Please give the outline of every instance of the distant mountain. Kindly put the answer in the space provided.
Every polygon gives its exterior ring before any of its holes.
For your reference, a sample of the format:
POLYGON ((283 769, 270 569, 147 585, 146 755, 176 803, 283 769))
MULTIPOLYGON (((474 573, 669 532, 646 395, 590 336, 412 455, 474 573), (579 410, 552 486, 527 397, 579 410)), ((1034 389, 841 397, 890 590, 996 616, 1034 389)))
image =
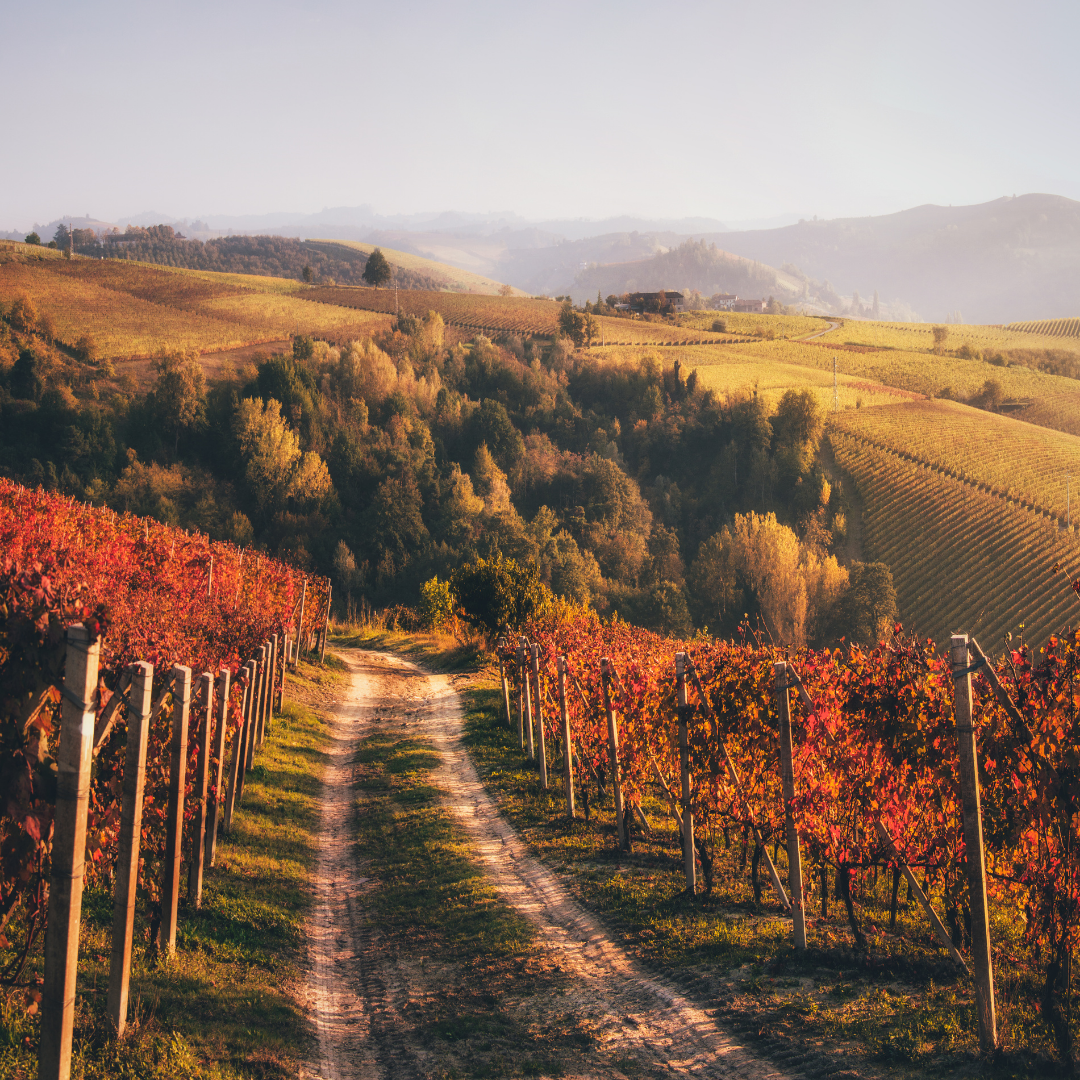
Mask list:
POLYGON ((772 295, 786 302, 802 292, 802 284, 771 267, 721 250, 711 243, 690 240, 672 249, 661 252, 643 260, 590 266, 577 275, 571 294, 576 300, 594 299, 598 292, 604 297, 635 291, 679 290, 697 290, 707 298, 714 293, 734 293, 747 298, 765 298, 772 295))
POLYGON ((779 268, 789 264, 811 278, 828 281, 838 294, 849 294, 855 289, 865 297, 877 290, 883 301, 903 300, 934 322, 960 314, 965 322, 994 323, 1080 314, 1080 203, 1054 195, 1032 194, 969 206, 947 207, 926 205, 886 216, 815 221, 806 220, 778 229, 707 234, 703 237, 723 249, 779 268))

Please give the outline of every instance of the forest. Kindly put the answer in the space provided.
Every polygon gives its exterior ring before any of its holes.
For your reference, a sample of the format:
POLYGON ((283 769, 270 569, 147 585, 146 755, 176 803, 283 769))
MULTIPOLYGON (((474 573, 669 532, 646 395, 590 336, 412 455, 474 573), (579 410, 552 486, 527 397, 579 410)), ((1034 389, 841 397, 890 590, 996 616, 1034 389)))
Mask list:
POLYGON ((208 382, 195 355, 174 354, 156 362, 154 386, 144 395, 59 352, 17 318, 15 304, 0 327, 10 361, 0 371, 0 471, 8 477, 258 548, 331 577, 343 613, 361 606, 417 605, 422 584, 478 558, 503 557, 534 568, 553 593, 649 628, 685 635, 699 629, 730 636, 746 621, 783 642, 826 643, 846 637, 870 642, 896 616, 890 579, 883 565, 839 564, 848 510, 841 484, 829 478, 817 458, 824 420, 810 391, 788 391, 772 412, 753 394, 718 395, 652 355, 622 366, 593 358, 566 339, 485 338, 448 345, 440 315, 402 316, 386 333, 341 345, 296 336, 291 352, 258 358, 235 375, 208 382))
MULTIPOLYGON (((129 226, 123 234, 118 232, 97 234, 92 229, 69 229, 60 224, 53 239, 57 248, 67 251, 70 241, 76 253, 95 258, 119 258, 189 269, 308 280, 325 284, 364 285, 363 275, 368 259, 367 254, 343 245, 328 246, 288 237, 235 235, 203 241, 185 238, 170 226, 164 224, 147 227, 129 226)), ((444 283, 429 274, 396 266, 393 270, 392 284, 404 289, 441 289, 444 283)))

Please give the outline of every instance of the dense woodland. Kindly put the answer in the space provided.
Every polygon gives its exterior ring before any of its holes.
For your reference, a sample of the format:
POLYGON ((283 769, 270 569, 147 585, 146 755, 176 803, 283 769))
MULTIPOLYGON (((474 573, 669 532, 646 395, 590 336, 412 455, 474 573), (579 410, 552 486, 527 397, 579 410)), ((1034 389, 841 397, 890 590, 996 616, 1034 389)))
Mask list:
MULTIPOLYGON (((189 269, 280 277, 331 284, 366 285, 363 275, 369 256, 357 249, 277 236, 228 236, 204 242, 185 238, 167 224, 145 228, 129 226, 126 231, 97 234, 91 229, 73 229, 69 235, 76 253, 97 258, 119 258, 189 269)), ((440 290, 446 283, 435 276, 394 266, 392 283, 400 288, 440 290)), ((68 250, 69 230, 61 224, 52 240, 59 249, 68 250)))
POLYGON ((0 471, 9 476, 267 550, 331 575, 342 606, 416 604, 422 583, 477 557, 505 556, 535 567, 553 592, 652 628, 733 634, 745 618, 782 641, 832 641, 843 634, 869 640, 894 613, 884 566, 841 566, 830 552, 845 536, 844 498, 817 463, 823 418, 809 392, 788 392, 774 414, 755 396, 718 397, 652 357, 631 368, 599 363, 567 341, 504 339, 446 346, 441 317, 401 318, 387 334, 338 347, 298 337, 290 354, 264 357, 233 378, 207 384, 196 358, 176 355, 158 361, 154 389, 141 395, 51 347, 17 304, 0 325, 0 471))

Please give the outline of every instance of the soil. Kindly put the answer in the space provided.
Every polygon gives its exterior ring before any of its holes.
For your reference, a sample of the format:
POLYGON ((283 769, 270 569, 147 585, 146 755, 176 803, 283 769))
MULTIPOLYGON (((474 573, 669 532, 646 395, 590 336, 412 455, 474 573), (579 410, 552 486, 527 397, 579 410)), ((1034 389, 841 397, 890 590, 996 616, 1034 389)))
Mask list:
POLYGON ((451 676, 427 673, 400 657, 358 650, 339 651, 351 671, 348 692, 332 712, 333 745, 324 781, 323 834, 316 883, 316 900, 308 938, 309 966, 306 997, 317 1035, 318 1052, 302 1074, 311 1080, 514 1075, 593 1077, 692 1075, 759 1079, 842 1073, 842 1066, 802 1068, 801 1055, 776 1050, 783 1066, 756 1053, 673 981, 647 969, 571 897, 557 876, 535 859, 498 810, 480 782, 462 740, 463 710, 451 676), (422 938, 394 938, 378 925, 378 886, 367 874, 355 841, 355 784, 359 768, 356 750, 360 740, 373 732, 430 742, 441 759, 433 774, 445 810, 461 825, 475 859, 502 900, 532 924, 536 936, 527 951, 515 957, 436 956, 422 938), (479 1037, 439 1034, 439 1024, 460 1023, 474 1017, 479 1037))

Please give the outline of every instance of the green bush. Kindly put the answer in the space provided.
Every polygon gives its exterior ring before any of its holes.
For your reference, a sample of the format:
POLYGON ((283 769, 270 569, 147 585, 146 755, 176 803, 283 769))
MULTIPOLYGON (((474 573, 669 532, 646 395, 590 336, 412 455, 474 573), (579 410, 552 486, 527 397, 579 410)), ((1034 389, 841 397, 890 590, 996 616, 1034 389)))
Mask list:
POLYGON ((422 584, 418 611, 423 628, 430 630, 439 630, 446 626, 454 616, 454 598, 449 581, 442 581, 436 576, 422 584))
POLYGON ((495 635, 507 625, 514 629, 521 627, 528 619, 545 611, 553 599, 551 592, 540 580, 536 565, 522 565, 497 553, 493 559, 478 559, 461 567, 453 574, 451 585, 463 619, 495 635))

